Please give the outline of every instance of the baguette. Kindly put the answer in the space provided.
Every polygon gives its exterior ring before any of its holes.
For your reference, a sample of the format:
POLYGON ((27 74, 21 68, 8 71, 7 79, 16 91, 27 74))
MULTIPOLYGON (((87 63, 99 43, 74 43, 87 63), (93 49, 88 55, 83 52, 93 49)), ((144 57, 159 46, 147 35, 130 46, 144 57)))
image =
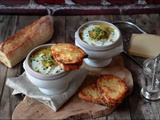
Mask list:
POLYGON ((0 45, 0 61, 10 68, 14 66, 18 63, 25 58, 30 51, 31 50, 35 47, 46 42, 51 39, 54 30, 53 29, 53 20, 51 16, 45 16, 37 20, 33 23, 32 24, 27 26, 19 31, 14 35, 10 37, 6 40, 0 45))
POLYGON ((69 43, 58 43, 60 44, 56 44, 51 47, 52 53, 53 56, 56 61, 60 66, 63 70, 68 71, 74 70, 76 69, 80 69, 78 68, 82 65, 84 57, 85 58, 89 56, 80 48, 79 47, 69 43))

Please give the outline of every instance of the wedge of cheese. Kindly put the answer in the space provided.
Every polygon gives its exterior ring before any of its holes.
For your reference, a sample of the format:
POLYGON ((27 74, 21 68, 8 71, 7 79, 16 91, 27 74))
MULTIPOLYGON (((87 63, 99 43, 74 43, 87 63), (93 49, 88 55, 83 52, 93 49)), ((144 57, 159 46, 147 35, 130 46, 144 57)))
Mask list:
POLYGON ((148 34, 133 34, 132 33, 130 46, 128 52, 131 55, 138 56, 146 58, 150 58, 155 57, 158 55, 159 55, 160 51, 160 36, 156 35, 148 34))

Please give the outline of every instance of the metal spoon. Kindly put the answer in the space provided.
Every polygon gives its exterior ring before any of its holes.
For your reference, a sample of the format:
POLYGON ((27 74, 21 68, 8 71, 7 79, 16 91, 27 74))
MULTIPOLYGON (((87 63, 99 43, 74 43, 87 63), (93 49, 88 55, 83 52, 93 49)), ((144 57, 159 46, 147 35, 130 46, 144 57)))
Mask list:
POLYGON ((154 66, 152 78, 152 83, 151 90, 154 91, 155 89, 155 82, 156 80, 155 75, 157 74, 158 68, 158 63, 160 59, 160 54, 155 58, 154 62, 154 66))

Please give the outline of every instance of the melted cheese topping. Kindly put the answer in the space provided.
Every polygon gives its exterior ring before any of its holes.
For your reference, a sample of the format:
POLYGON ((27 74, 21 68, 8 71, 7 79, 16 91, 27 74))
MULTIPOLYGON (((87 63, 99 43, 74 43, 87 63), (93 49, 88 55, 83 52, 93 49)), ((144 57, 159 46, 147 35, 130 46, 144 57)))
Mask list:
POLYGON ((60 62, 66 64, 70 64, 79 63, 77 62, 81 61, 85 54, 83 50, 82 50, 78 47, 74 45, 67 43, 63 43, 54 45, 53 46, 51 49, 52 49, 52 53, 55 59, 60 62))
POLYGON ((52 55, 51 48, 49 47, 45 47, 47 48, 42 48, 36 51, 31 55, 30 60, 30 65, 33 70, 40 73, 45 74, 53 74, 58 73, 63 70, 61 68, 54 59, 52 55))
POLYGON ((80 36, 82 40, 86 43, 90 45, 97 46, 105 46, 109 45, 113 43, 117 40, 119 36, 118 31, 111 26, 109 26, 105 24, 92 24, 90 25, 89 25, 83 28, 81 32, 80 30, 80 36))

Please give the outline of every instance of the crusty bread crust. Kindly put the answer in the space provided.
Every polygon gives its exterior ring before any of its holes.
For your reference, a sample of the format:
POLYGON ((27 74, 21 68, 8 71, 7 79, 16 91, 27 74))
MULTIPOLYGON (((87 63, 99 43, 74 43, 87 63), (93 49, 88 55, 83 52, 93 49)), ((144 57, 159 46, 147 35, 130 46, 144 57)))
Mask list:
POLYGON ((63 70, 67 71, 76 70, 74 69, 79 69, 79 68, 82 64, 83 63, 83 59, 87 57, 88 55, 80 48, 79 47, 69 43, 58 43, 60 44, 56 44, 51 47, 52 53, 52 54, 54 58, 61 67, 63 70))
POLYGON ((72 64, 64 64, 60 62, 56 62, 61 66, 61 68, 66 71, 76 70, 74 69, 79 69, 83 62, 84 61, 80 61, 80 62, 72 64))
POLYGON ((101 94, 98 89, 97 85, 96 84, 92 84, 92 85, 87 86, 83 89, 82 89, 81 93, 80 91, 78 95, 79 97, 79 98, 83 99, 83 100, 95 103, 100 104, 107 104, 107 102, 103 96, 101 94))
POLYGON ((31 50, 35 47, 46 42, 51 39, 53 32, 53 20, 51 16, 45 16, 37 20, 32 24, 27 26, 19 31, 14 35, 10 37, 6 40, 0 45, 0 61, 6 65, 7 66, 11 68, 12 67, 18 63, 26 57, 30 50, 31 50))
POLYGON ((103 75, 99 76, 97 82, 97 86, 101 93, 104 97, 106 100, 108 105, 112 106, 116 106, 121 103, 122 103, 124 97, 126 92, 127 92, 127 86, 125 82, 120 78, 116 76, 108 74, 103 75))

